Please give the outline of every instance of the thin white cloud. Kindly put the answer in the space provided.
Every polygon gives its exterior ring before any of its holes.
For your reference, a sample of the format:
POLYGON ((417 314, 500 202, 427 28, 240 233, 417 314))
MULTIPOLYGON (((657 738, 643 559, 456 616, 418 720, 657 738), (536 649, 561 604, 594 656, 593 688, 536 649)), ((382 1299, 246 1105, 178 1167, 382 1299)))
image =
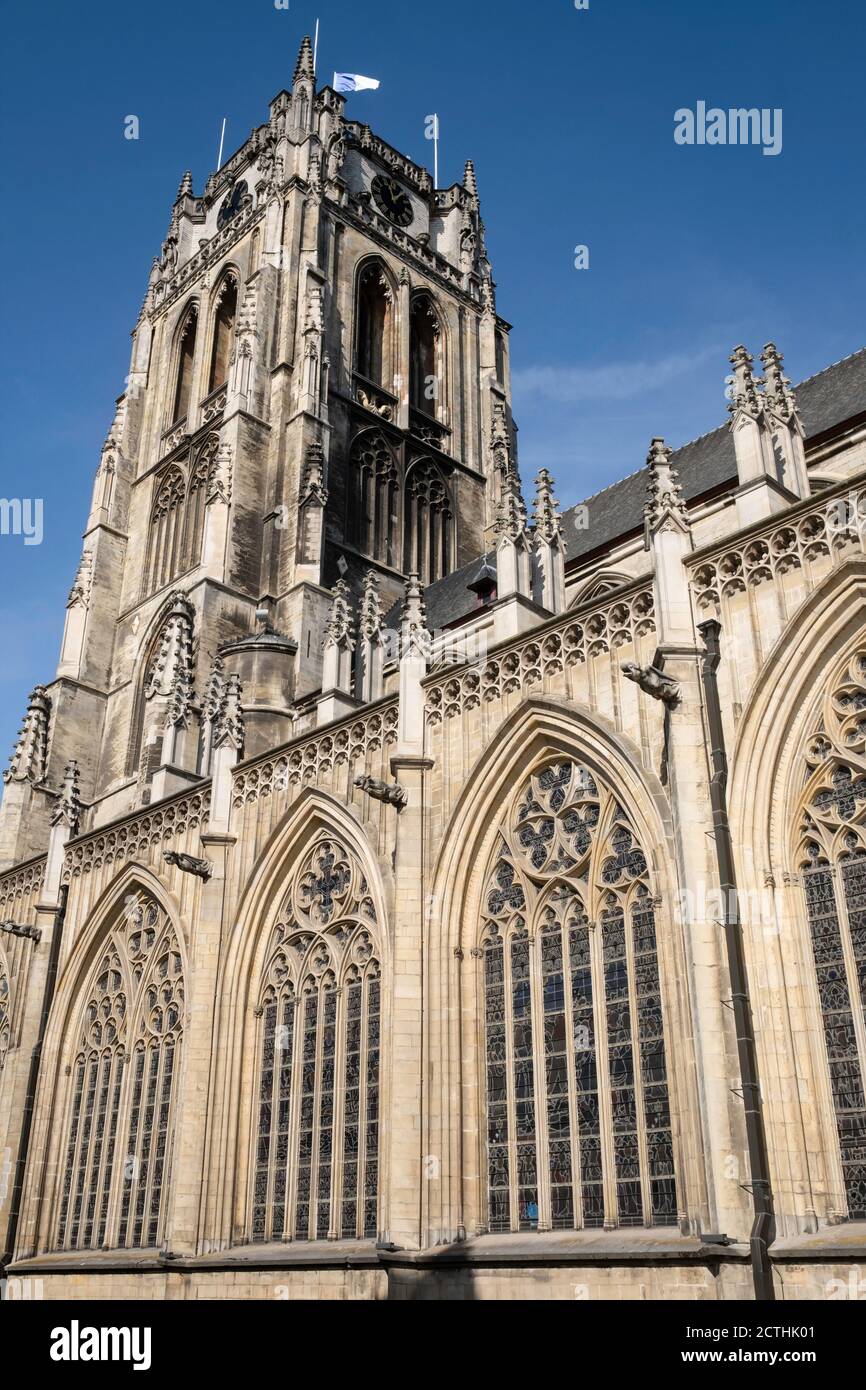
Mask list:
POLYGON ((717 344, 696 351, 630 362, 625 360, 598 366, 533 366, 512 372, 512 388, 515 401, 530 402, 532 398, 541 398, 567 404, 588 401, 618 401, 636 398, 676 381, 686 384, 695 368, 712 358, 719 359, 720 371, 726 364, 726 360, 717 344))

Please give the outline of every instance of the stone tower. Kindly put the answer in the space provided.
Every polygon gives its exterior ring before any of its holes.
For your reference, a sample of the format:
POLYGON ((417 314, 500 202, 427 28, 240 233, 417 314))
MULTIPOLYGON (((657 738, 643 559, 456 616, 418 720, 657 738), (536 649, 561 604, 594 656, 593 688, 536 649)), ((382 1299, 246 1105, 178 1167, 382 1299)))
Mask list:
POLYGON ((508 375, 508 325, 498 318, 472 162, 460 184, 436 190, 429 174, 344 113, 344 98, 328 87, 317 90, 310 42, 303 40, 291 86, 271 101, 269 117, 196 195, 189 172, 181 181, 133 336, 128 383, 101 454, 56 677, 32 695, 0 814, 0 867, 44 851, 66 764, 76 759, 91 828, 177 791, 211 771, 213 723, 230 675, 242 682, 247 756, 275 746, 318 719, 382 694, 389 666, 379 661, 374 685, 342 664, 337 703, 322 690, 325 630, 335 582, 343 579, 355 610, 375 578, 382 613, 396 600, 410 571, 428 585, 481 554, 495 523, 502 473, 515 466, 508 375))

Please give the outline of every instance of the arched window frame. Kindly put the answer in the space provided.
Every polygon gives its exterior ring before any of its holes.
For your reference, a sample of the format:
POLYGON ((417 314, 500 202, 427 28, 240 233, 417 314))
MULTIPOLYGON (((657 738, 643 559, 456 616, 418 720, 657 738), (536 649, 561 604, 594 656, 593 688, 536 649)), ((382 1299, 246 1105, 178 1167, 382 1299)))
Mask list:
POLYGON ((210 434, 197 449, 190 474, 184 531, 184 568, 194 567, 201 562, 207 506, 210 496, 210 491, 216 471, 220 442, 218 435, 210 434))
POLYGON ((155 592, 170 583, 183 570, 185 557, 184 535, 187 495, 187 480, 184 466, 175 461, 167 465, 154 478, 148 537, 148 568, 144 591, 145 595, 155 592))
POLYGON ((801 757, 803 786, 794 817, 793 856, 801 886, 801 905, 811 952, 814 1007, 822 1025, 825 1061, 847 1211, 848 1220, 866 1220, 866 1161, 859 1157, 866 1147, 866 648, 861 649, 839 666, 823 700, 820 717, 811 730, 801 757))
POLYGON ((413 293, 410 301, 409 392, 410 408, 445 425, 448 421, 447 336, 444 315, 435 297, 426 289, 413 293), (429 362, 421 362, 416 356, 417 331, 420 322, 429 336, 428 340, 429 362), (430 398, 427 378, 431 375, 435 378, 435 394, 430 398), (432 372, 424 369, 432 366, 432 372))
POLYGON ((179 316, 174 340, 171 371, 169 377, 172 387, 167 423, 168 427, 188 418, 193 402, 193 390, 195 383, 197 364, 197 349, 200 309, 198 299, 193 299, 183 310, 179 316))
POLYGON ((401 472, 396 454, 383 433, 376 429, 362 431, 352 442, 349 455, 349 485, 347 489, 346 534, 361 553, 378 562, 396 569, 399 565, 400 549, 400 510, 401 472))
POLYGON ((396 331, 396 287, 383 261, 378 256, 360 261, 356 271, 353 298, 354 317, 352 362, 355 374, 394 397, 398 357, 396 331), (381 346, 378 354, 362 340, 365 335, 365 322, 362 296, 369 284, 375 284, 378 300, 382 307, 381 346), (381 363, 377 366, 376 357, 381 356, 381 363))
POLYGON ((148 891, 128 892, 109 929, 99 937, 98 949, 70 1015, 64 1050, 70 1059, 51 1247, 60 1250, 158 1247, 163 1241, 179 1088, 179 1061, 185 1017, 183 956, 180 939, 169 913, 148 891))
POLYGON ((224 269, 214 289, 209 306, 209 333, 207 347, 208 368, 206 397, 223 387, 228 381, 230 361, 235 339, 241 280, 237 267, 232 264, 224 269), (225 335, 221 338, 220 334, 223 326, 227 327, 225 335), (223 360, 218 362, 218 352, 223 360), (231 311, 227 318, 226 309, 231 311))
POLYGON ((323 828, 300 858, 270 934, 257 997, 256 1063, 247 1226, 250 1241, 374 1238, 378 1228, 379 1140, 381 1106, 381 956, 376 907, 358 857, 334 834, 323 828))
POLYGON ((426 586, 442 578, 454 568, 454 513, 450 487, 441 469, 430 458, 421 458, 412 462, 407 472, 404 486, 403 547, 403 568, 406 573, 418 573, 421 583, 426 586))
POLYGON ((6 1059, 11 1042, 12 1016, 11 986, 8 966, 2 948, 0 948, 0 1078, 2 1078, 6 1059))
POLYGON ((659 931, 648 865, 632 822, 610 787, 575 758, 561 756, 541 761, 510 798, 487 868, 477 947, 481 1128, 483 1139, 482 1171, 489 1230, 507 1231, 678 1224, 668 1042, 664 1017, 659 931))

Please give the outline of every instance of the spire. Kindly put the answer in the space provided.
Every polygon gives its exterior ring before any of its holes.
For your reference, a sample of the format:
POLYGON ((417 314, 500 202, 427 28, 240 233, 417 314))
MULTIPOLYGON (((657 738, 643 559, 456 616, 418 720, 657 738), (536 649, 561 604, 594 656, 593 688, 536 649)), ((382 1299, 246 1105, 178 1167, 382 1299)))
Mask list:
POLYGON ((296 82, 301 78, 315 79, 312 43, 309 36, 305 36, 301 44, 294 74, 293 81, 296 82))
POLYGON ((534 517, 536 537, 546 542, 552 542, 563 535, 558 504, 553 492, 553 479, 547 468, 542 468, 535 480, 536 490, 534 517))
POLYGON ((411 572, 406 580, 401 615, 401 637, 400 654, 402 658, 410 654, 429 655, 430 635, 427 626, 426 607, 417 572, 411 572))
POLYGON ((243 751, 245 732, 245 727, 241 702, 242 696, 242 687, 239 675, 231 672, 226 679, 224 692, 219 712, 215 721, 213 736, 213 748, 232 747, 241 756, 243 751))
POLYGON ((463 184, 465 189, 469 192, 472 197, 477 200, 478 196, 478 190, 475 169, 472 159, 466 161, 463 184))
POLYGON ((70 839, 77 834, 83 808, 80 796, 80 774, 77 761, 71 759, 66 766, 60 796, 53 809, 51 816, 51 825, 64 825, 68 830, 70 839))
POLYGON ((527 527, 527 514, 520 487, 520 481, 515 469, 509 467, 504 473, 502 479, 502 490, 498 513, 495 525, 495 533, 498 541, 505 539, 516 541, 525 534, 527 527))
POLYGON ((371 569, 364 576, 362 597, 359 616, 359 631, 367 639, 373 639, 379 632, 382 626, 383 618, 379 593, 379 584, 378 577, 375 571, 371 569))
POLYGON ((44 686, 37 685, 31 693, 19 737, 8 768, 3 775, 4 783, 12 780, 38 783, 44 781, 47 757, 48 726, 51 709, 51 701, 44 686))
POLYGON ((218 653, 214 659, 212 668, 205 693, 203 712, 204 718, 207 723, 212 724, 217 720, 225 697, 226 687, 225 668, 223 659, 218 653))
POLYGON ((765 374, 765 396, 769 407, 775 415, 785 421, 790 421, 797 411, 796 400, 790 386, 790 382, 783 370, 783 356, 773 342, 766 344, 761 355, 761 360, 765 374))
POLYGON ((350 592, 345 581, 341 577, 335 585, 333 598, 328 615, 325 632, 325 646, 334 645, 344 645, 351 651, 355 645, 352 635, 353 617, 350 592))
POLYGON ((179 186, 177 196, 175 201, 177 202, 186 197, 193 197, 193 183, 191 171, 187 170, 183 175, 182 179, 179 186))
POLYGON ((301 498, 302 502, 315 500, 325 507, 328 499, 328 494, 324 481, 324 453, 321 440, 314 438, 308 443, 305 458, 305 466, 301 498))
POLYGON ((737 345, 729 359, 733 367, 732 399, 728 410, 733 414, 739 411, 744 411, 756 420, 762 412, 762 401, 757 388, 761 381, 753 376, 753 358, 743 345, 737 345))
POLYGON ((195 694, 191 669, 184 663, 178 663, 173 675, 166 721, 167 726, 174 729, 185 729, 189 727, 195 694))
POLYGON ((648 484, 648 499, 644 507, 645 529, 645 545, 649 550, 649 539, 652 532, 658 529, 666 518, 670 517, 678 528, 688 528, 689 523, 686 505, 682 493, 678 471, 670 464, 673 452, 659 436, 652 440, 646 464, 650 470, 648 484))

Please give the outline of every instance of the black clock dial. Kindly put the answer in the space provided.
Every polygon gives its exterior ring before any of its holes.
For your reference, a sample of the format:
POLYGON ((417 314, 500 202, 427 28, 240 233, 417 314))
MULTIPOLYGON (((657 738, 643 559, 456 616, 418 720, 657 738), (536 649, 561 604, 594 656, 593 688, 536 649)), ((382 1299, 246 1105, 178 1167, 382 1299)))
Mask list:
POLYGON ((389 220, 402 227, 407 227, 412 221, 414 216, 411 201, 397 180, 384 175, 375 175, 371 185, 371 190, 374 201, 389 220))
POLYGON ((220 209, 217 218, 218 229, 222 230, 241 209, 248 195, 247 183, 243 180, 239 180, 232 187, 220 209))

